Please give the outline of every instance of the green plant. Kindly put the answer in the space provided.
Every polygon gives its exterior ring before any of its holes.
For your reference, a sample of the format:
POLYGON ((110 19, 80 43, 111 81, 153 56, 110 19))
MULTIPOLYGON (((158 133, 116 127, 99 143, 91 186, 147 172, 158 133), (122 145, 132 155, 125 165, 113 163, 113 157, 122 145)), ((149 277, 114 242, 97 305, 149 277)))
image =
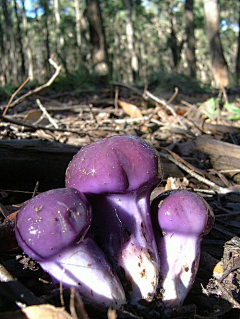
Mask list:
MULTIPOLYGON (((231 103, 228 103, 224 104, 224 108, 230 113, 227 118, 227 119, 232 120, 236 120, 240 121, 240 106, 237 106, 235 102, 231 103)), ((240 99, 237 99, 238 105, 240 101, 240 99)))
POLYGON ((218 113, 219 98, 215 98, 213 97, 206 101, 205 103, 203 111, 204 114, 211 119, 215 119, 217 117, 218 113))

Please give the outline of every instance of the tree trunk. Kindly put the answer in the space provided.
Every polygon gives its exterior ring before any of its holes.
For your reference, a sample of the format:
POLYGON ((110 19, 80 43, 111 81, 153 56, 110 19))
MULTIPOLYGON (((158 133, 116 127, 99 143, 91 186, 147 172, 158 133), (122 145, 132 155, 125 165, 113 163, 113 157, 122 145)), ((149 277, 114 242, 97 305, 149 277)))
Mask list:
POLYGON ((19 48, 19 53, 21 61, 21 70, 22 80, 24 79, 26 74, 25 61, 24 51, 23 48, 22 33, 20 25, 21 23, 20 18, 18 12, 17 4, 16 0, 14 0, 14 7, 16 19, 17 27, 17 39, 19 48))
POLYGON ((79 0, 74 0, 75 7, 75 11, 76 15, 75 14, 76 20, 76 38, 78 47, 81 48, 82 39, 81 38, 81 19, 80 4, 79 0))
POLYGON ((54 0, 53 3, 54 11, 56 26, 56 52, 65 70, 66 74, 69 74, 68 66, 67 65, 66 56, 67 54, 65 53, 64 46, 65 41, 64 40, 64 35, 63 30, 61 26, 61 18, 59 10, 59 0, 54 0))
POLYGON ((8 75, 7 74, 7 60, 5 48, 4 43, 4 33, 2 25, 1 13, 0 15, 0 54, 1 58, 0 67, 0 84, 1 86, 5 86, 7 82, 8 75))
POLYGON ((109 73, 108 59, 107 48, 105 39, 105 35, 102 20, 101 11, 99 3, 99 0, 86 0, 87 8, 87 18, 89 23, 90 39, 92 47, 92 54, 93 70, 97 75, 101 76, 105 76, 109 73))
POLYGON ((62 32, 61 23, 61 19, 59 11, 59 0, 54 0, 54 11, 56 23, 57 33, 58 37, 59 35, 58 49, 61 53, 61 50, 64 45, 64 37, 62 32))
POLYGON ((42 0, 40 2, 42 7, 43 7, 44 12, 43 17, 44 28, 45 36, 45 49, 44 64, 46 72, 46 76, 49 77, 50 75, 50 68, 49 61, 48 61, 50 57, 50 42, 49 25, 48 27, 49 21, 49 6, 48 1, 42 0))
POLYGON ((86 50, 84 48, 85 41, 84 43, 82 37, 83 25, 81 24, 84 24, 83 19, 83 13, 80 9, 80 0, 74 0, 75 12, 75 20, 76 40, 76 48, 75 52, 76 60, 76 64, 81 67, 85 60, 84 55, 84 51, 86 54, 86 50))
POLYGON ((219 30, 219 24, 218 9, 217 0, 204 0, 204 6, 205 18, 207 38, 208 38, 210 51, 212 70, 216 88, 226 88, 229 84, 229 80, 228 67, 225 59, 223 53, 223 51, 220 39, 219 30))
POLYGON ((126 10, 126 32, 128 47, 128 49, 130 57, 131 65, 131 69, 130 82, 138 80, 137 79, 139 65, 138 64, 138 59, 135 51, 134 42, 134 31, 132 21, 132 9, 130 0, 124 0, 124 2, 126 10))
POLYGON ((239 11, 238 15, 239 13, 238 20, 239 18, 238 27, 238 48, 236 60, 236 72, 237 84, 240 85, 240 0, 239 1, 239 11))
POLYGON ((28 68, 28 76, 30 79, 31 81, 33 78, 33 64, 32 51, 30 45, 29 37, 28 32, 28 24, 26 14, 25 4, 25 0, 22 0, 22 6, 23 14, 22 18, 23 20, 24 38, 25 45, 27 58, 28 68))
POLYGON ((1 4, 2 6, 5 23, 6 28, 7 44, 6 46, 7 50, 6 50, 9 57, 8 66, 9 78, 7 79, 8 83, 12 82, 13 86, 18 84, 17 77, 17 63, 15 55, 15 42, 11 17, 9 12, 7 0, 1 0, 1 4))
POLYGON ((194 19, 193 6, 194 0, 186 0, 185 5, 186 25, 186 36, 187 46, 186 55, 190 76, 194 77, 195 79, 196 75, 196 62, 195 47, 195 43, 194 28, 195 30, 194 19))
POLYGON ((174 25, 173 5, 171 4, 169 9, 169 13, 171 26, 171 32, 169 42, 172 53, 174 67, 174 71, 179 72, 179 70, 181 59, 181 53, 183 48, 184 42, 184 40, 183 40, 179 43, 175 30, 174 25))

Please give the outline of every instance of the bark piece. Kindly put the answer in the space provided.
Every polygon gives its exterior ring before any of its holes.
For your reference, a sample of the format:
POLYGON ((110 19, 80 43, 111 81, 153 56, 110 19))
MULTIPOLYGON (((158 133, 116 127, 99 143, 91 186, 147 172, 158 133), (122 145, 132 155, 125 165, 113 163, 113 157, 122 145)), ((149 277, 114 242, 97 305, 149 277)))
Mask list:
POLYGON ((39 192, 53 188, 64 187, 64 179, 65 171, 69 162, 73 156, 79 149, 79 148, 55 142, 51 142, 35 140, 0 140, 0 169, 1 173, 0 184, 0 189, 33 190, 38 180, 39 184, 39 192))
POLYGON ((213 134, 222 134, 220 135, 227 134, 240 134, 240 127, 235 126, 221 125, 209 123, 205 121, 196 119, 194 119, 194 123, 201 131, 206 132, 204 133, 210 132, 213 134))
POLYGON ((240 183, 240 173, 236 172, 240 170, 240 146, 231 144, 226 142, 223 142, 218 140, 200 136, 195 139, 195 148, 210 156, 211 162, 213 166, 217 171, 222 170, 227 171, 226 175, 232 178, 236 182, 240 183))

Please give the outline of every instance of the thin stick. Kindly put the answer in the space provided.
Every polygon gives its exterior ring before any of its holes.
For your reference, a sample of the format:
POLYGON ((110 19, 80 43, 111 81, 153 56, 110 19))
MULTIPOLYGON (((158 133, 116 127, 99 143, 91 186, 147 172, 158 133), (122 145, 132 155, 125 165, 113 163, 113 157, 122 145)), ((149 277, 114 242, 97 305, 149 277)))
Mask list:
POLYGON ((12 102, 14 98, 25 85, 29 82, 30 78, 29 76, 20 86, 12 95, 5 109, 2 114, 4 116, 5 116, 8 110, 11 105, 12 102))
POLYGON ((84 304, 80 295, 78 291, 73 287, 71 287, 70 302, 69 306, 72 317, 79 319, 89 319, 85 309, 84 304))
POLYGON ((76 291, 74 287, 71 287, 70 301, 69 306, 70 312, 72 317, 74 318, 78 318, 78 316, 76 312, 74 298, 75 300, 75 291, 76 291))
POLYGON ((55 121, 50 115, 47 111, 43 106, 40 100, 38 98, 36 101, 39 107, 43 113, 49 121, 55 128, 59 128, 58 124, 55 121))
POLYGON ((114 102, 115 110, 118 110, 118 101, 119 93, 119 89, 117 86, 115 89, 115 97, 114 102))
MULTIPOLYGON (((191 169, 168 154, 165 154, 161 153, 160 155, 165 158, 171 161, 185 171, 190 175, 200 181, 211 187, 216 191, 219 193, 224 194, 226 194, 232 192, 232 190, 231 189, 222 187, 209 180, 195 172, 191 169)), ((166 149, 165 149, 165 150, 169 151, 166 149)))
POLYGON ((79 132, 79 129, 74 130, 70 130, 63 128, 59 128, 47 127, 40 125, 34 125, 29 123, 25 123, 17 120, 11 119, 10 118, 1 116, 1 119, 7 122, 17 125, 30 128, 33 129, 38 130, 38 129, 51 131, 52 132, 56 131, 61 132, 68 132, 75 133, 80 135, 84 133, 83 132, 79 132))
POLYGON ((161 99, 155 96, 151 93, 149 91, 145 91, 144 94, 149 97, 156 102, 166 107, 176 119, 182 127, 186 130, 187 130, 187 128, 185 124, 184 124, 180 118, 176 113, 174 109, 163 99, 161 99))
POLYGON ((171 104, 178 94, 179 93, 179 89, 176 87, 175 86, 174 93, 173 94, 167 102, 169 104, 171 104))
POLYGON ((55 68, 55 72, 49 80, 44 84, 38 87, 33 90, 28 91, 27 93, 20 97, 12 103, 10 104, 9 102, 9 107, 13 107, 19 104, 25 100, 28 97, 39 92, 48 87, 52 84, 59 74, 62 67, 63 66, 59 66, 51 59, 49 59, 49 63, 55 68))

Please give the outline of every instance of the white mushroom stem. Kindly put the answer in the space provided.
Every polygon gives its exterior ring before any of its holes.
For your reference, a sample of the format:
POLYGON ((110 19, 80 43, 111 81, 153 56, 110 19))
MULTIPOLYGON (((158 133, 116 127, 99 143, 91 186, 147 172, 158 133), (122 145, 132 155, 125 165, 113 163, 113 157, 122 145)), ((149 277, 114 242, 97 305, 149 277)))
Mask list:
POLYGON ((160 242, 159 248, 161 255, 161 271, 163 294, 163 301, 166 306, 174 307, 182 305, 182 304, 193 284, 199 264, 200 252, 200 245, 201 239, 187 234, 168 233, 164 235, 160 242))
POLYGON ((159 257, 152 227, 150 215, 149 198, 146 194, 140 196, 136 191, 123 194, 105 194, 101 196, 101 202, 96 201, 95 223, 99 234, 103 238, 106 254, 109 253, 115 268, 120 266, 124 269, 126 277, 131 283, 132 288, 129 292, 133 303, 141 299, 145 299, 151 301, 156 291, 159 275, 159 257))
POLYGON ((108 307, 120 308, 125 302, 126 304, 125 295, 121 283, 113 274, 109 265, 106 261, 105 256, 92 239, 88 238, 78 244, 74 244, 64 250, 56 256, 40 263, 43 269, 50 273, 50 275, 54 277, 65 285, 78 287, 84 298, 91 300, 98 300, 98 303, 108 307))

